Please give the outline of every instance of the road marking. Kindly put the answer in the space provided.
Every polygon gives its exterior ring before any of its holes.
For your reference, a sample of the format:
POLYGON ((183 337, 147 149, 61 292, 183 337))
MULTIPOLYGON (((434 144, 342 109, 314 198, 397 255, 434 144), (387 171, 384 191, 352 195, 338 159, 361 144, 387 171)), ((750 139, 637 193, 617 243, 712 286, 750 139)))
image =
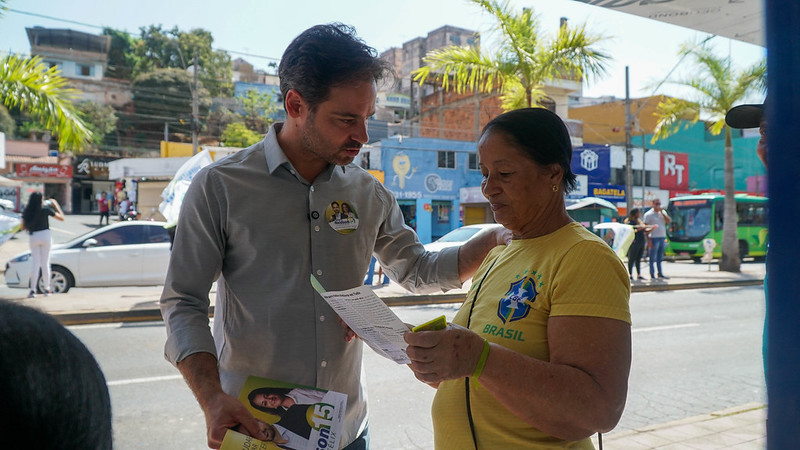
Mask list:
POLYGON ((50 228, 52 232, 53 231, 73 236, 77 235, 78 233, 59 228, 60 227, 53 227, 51 226, 50 228))
POLYGON ((639 332, 659 331, 676 329, 694 327, 701 325, 698 323, 686 323, 688 324, 683 324, 663 326, 652 327, 638 328, 632 329, 632 333, 639 332))
POLYGON ((111 381, 107 382, 108 387, 115 386, 134 384, 155 382, 164 381, 169 381, 178 379, 182 379, 182 375, 171 375, 167 376, 149 377, 123 380, 111 381))

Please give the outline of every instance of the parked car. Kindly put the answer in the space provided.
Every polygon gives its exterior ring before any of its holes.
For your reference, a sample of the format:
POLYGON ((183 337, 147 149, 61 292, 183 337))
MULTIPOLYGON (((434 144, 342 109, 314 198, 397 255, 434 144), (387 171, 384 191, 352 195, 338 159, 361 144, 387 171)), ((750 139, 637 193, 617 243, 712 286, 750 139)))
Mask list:
POLYGON ((15 207, 14 203, 10 200, 6 199, 0 199, 0 210, 9 211, 14 211, 15 207))
MULTIPOLYGON (((164 226, 166 222, 144 221, 121 221, 95 230, 62 244, 53 245, 51 252, 51 288, 54 293, 66 292, 73 287, 125 286, 136 286, 159 285, 164 283, 170 252, 170 237, 164 226)), ((5 272, 6 283, 9 287, 28 288, 30 272, 30 252, 25 252, 14 257, 7 262, 5 272)), ((40 278, 38 285, 39 291, 43 291, 43 283, 40 278)))
POLYGON ((459 246, 471 239, 480 231, 486 228, 501 227, 502 225, 495 223, 483 223, 481 224, 466 225, 455 229, 451 231, 435 241, 424 245, 425 249, 429 251, 437 251, 448 247, 459 246))

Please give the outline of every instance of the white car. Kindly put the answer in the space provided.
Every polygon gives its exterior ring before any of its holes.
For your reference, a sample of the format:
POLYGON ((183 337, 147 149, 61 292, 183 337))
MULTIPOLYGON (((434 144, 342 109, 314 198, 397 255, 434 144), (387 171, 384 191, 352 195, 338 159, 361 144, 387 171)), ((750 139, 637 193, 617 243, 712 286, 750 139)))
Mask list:
POLYGON ((15 207, 14 203, 10 200, 6 199, 0 199, 0 209, 7 211, 14 211, 15 207))
MULTIPOLYGON (((160 285, 164 283, 170 255, 171 241, 164 222, 146 221, 122 221, 95 230, 62 244, 53 245, 51 249, 51 288, 54 293, 66 292, 72 287, 135 286, 160 285)), ((25 252, 14 257, 6 263, 5 276, 8 287, 28 288, 31 265, 30 252, 25 252)), ((43 291, 43 281, 39 279, 39 291, 43 291)))
POLYGON ((451 231, 435 241, 424 245, 425 249, 429 251, 437 251, 448 247, 459 246, 471 239, 480 231, 487 228, 491 228, 502 227, 502 225, 495 223, 485 223, 481 224, 466 225, 455 229, 451 231))

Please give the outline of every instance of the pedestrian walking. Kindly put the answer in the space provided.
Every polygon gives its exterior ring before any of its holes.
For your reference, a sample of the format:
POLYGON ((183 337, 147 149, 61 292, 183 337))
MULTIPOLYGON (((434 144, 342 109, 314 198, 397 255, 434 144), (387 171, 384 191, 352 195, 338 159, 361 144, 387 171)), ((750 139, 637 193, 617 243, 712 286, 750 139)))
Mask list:
POLYGON ((110 224, 109 223, 109 219, 110 203, 106 192, 104 190, 100 195, 98 199, 98 209, 100 217, 99 225, 103 225, 103 217, 106 221, 106 225, 110 224))

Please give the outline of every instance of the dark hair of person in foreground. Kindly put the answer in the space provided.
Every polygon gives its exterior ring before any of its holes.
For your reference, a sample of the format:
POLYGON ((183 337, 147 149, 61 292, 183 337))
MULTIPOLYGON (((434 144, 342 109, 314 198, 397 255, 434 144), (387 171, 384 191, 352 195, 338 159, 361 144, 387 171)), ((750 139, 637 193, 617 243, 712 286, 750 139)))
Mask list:
POLYGON ((104 376, 92 354, 74 335, 52 317, 35 309, 0 300, 0 431, 3 437, 0 447, 10 449, 23 449, 96 450, 112 448, 112 418, 109 394, 104 376))

